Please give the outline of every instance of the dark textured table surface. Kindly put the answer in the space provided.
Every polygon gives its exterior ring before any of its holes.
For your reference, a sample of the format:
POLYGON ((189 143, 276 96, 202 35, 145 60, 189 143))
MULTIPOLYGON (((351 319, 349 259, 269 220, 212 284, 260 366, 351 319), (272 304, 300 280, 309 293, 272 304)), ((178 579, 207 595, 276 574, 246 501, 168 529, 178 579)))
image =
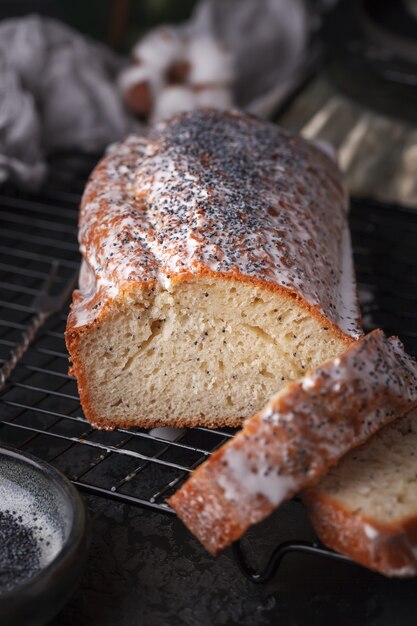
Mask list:
MULTIPOLYGON (((359 566, 351 566, 314 556, 290 554, 284 558, 281 568, 273 581, 264 586, 254 585, 242 576, 229 549, 217 559, 210 557, 176 518, 89 496, 86 501, 91 516, 92 540, 88 566, 78 591, 58 617, 52 622, 52 626, 134 626, 138 625, 161 626, 261 625, 310 626, 331 624, 335 626, 410 626, 417 623, 417 580, 393 581, 367 571, 359 566)), ((252 562, 263 561, 278 541, 298 537, 313 538, 309 525, 300 509, 302 504, 293 501, 251 532, 244 546, 252 562)))

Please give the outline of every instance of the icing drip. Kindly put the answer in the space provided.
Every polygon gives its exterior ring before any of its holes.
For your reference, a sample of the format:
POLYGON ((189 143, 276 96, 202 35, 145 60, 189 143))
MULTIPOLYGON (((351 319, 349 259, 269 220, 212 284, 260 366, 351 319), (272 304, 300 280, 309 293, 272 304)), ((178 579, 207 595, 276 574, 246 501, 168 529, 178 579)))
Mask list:
POLYGON ((228 472, 219 475, 217 481, 224 491, 224 497, 229 500, 239 501, 241 493, 242 485, 244 485, 245 495, 255 496, 258 494, 263 496, 275 506, 287 498, 288 493, 292 491, 297 485, 295 481, 289 476, 278 475, 268 464, 267 458, 264 455, 264 462, 259 465, 250 463, 250 459, 243 455, 233 448, 229 448, 225 453, 223 457, 228 467, 228 472))

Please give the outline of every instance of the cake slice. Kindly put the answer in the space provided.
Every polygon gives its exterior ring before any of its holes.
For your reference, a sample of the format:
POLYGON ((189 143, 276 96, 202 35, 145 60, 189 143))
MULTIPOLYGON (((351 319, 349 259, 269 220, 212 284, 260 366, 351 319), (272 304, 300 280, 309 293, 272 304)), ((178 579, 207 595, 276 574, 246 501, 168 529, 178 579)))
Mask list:
POLYGON ((262 520, 283 502, 300 490, 315 482, 350 449, 364 442, 382 427, 417 404, 417 362, 405 353, 402 345, 397 338, 387 338, 377 329, 348 349, 343 355, 324 364, 295 383, 290 384, 268 402, 256 416, 246 421, 243 429, 229 442, 211 456, 168 501, 182 520, 212 554, 216 554, 241 536, 249 526, 262 520))
POLYGON ((402 577, 417 575, 417 411, 413 410, 405 416, 399 418, 378 433, 366 444, 352 451, 316 485, 305 492, 304 497, 313 525, 322 542, 371 569, 386 575, 402 577))
POLYGON ((147 137, 132 137, 114 148, 93 173, 82 200, 79 229, 80 247, 84 260, 67 327, 66 340, 85 416, 97 427, 111 429, 120 426, 238 426, 290 380, 298 379, 305 371, 338 354, 361 335, 347 219, 348 198, 336 164, 318 148, 268 122, 241 113, 200 110, 183 114, 154 128, 147 137))

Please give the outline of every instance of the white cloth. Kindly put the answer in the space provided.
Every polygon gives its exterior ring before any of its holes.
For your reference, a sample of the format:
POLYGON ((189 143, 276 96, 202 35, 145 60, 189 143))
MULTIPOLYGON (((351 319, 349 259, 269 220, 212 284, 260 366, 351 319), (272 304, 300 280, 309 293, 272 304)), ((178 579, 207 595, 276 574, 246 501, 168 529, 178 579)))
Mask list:
POLYGON ((306 0, 199 0, 189 25, 194 34, 208 32, 224 45, 232 55, 235 78, 233 89, 235 101, 239 107, 259 116, 267 118, 303 79, 316 61, 318 54, 318 43, 313 41, 311 35, 320 24, 319 13, 313 10, 306 0))
POLYGON ((79 34, 57 21, 36 16, 30 16, 22 19, 6 20, 0 24, 0 182, 8 179, 17 180, 21 185, 34 188, 42 181, 47 171, 46 157, 57 151, 77 150, 82 151, 102 151, 107 144, 119 139, 140 127, 123 106, 114 82, 115 77, 121 66, 121 61, 111 51, 79 34))

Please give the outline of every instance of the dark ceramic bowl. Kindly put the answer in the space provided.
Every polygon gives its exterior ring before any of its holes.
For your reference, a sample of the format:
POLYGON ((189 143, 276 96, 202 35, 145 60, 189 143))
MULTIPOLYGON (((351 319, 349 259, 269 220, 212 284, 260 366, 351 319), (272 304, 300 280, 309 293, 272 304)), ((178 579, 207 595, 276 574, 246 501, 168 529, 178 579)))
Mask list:
POLYGON ((0 594, 0 626, 40 626, 49 622, 67 602, 79 582, 86 559, 88 548, 87 517, 83 501, 74 486, 56 469, 32 456, 10 448, 0 447, 0 511, 13 510, 23 517, 23 523, 30 528, 32 523, 36 533, 43 534, 40 544, 42 548, 40 570, 19 585, 0 594))

